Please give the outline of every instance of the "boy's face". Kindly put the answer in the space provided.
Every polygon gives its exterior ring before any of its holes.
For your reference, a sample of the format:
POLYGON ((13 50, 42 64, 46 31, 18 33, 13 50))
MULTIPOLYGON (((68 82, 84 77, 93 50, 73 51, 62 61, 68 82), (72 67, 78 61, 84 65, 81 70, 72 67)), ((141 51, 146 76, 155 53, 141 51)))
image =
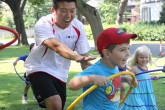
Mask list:
POLYGON ((107 57, 108 59, 107 60, 108 66, 112 67, 113 68, 116 66, 118 66, 122 68, 125 67, 126 63, 127 60, 130 54, 129 53, 129 47, 130 47, 128 43, 123 43, 121 44, 117 44, 113 50, 112 51, 111 53, 108 49, 109 53, 109 57, 107 57))
POLYGON ((59 2, 58 5, 58 9, 56 10, 55 11, 52 7, 52 11, 55 16, 55 24, 62 29, 64 29, 69 26, 71 22, 74 18, 76 14, 76 7, 75 2, 59 2))
POLYGON ((137 57, 138 66, 143 67, 144 67, 148 64, 149 60, 149 54, 146 52, 141 52, 143 53, 139 53, 137 57))

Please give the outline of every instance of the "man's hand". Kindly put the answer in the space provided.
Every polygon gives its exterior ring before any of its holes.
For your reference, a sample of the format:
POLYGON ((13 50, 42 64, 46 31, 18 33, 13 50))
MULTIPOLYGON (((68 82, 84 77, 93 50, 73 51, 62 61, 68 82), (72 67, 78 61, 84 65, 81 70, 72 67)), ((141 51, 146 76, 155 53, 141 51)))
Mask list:
POLYGON ((86 53, 86 55, 79 55, 75 58, 77 58, 76 61, 76 62, 80 62, 81 64, 81 66, 82 70, 83 70, 92 65, 92 63, 90 63, 90 61, 95 59, 97 59, 93 57, 89 57, 86 53))
POLYGON ((97 58, 86 56, 77 55, 76 62, 79 62, 83 64, 89 63, 87 62, 95 59, 97 58))

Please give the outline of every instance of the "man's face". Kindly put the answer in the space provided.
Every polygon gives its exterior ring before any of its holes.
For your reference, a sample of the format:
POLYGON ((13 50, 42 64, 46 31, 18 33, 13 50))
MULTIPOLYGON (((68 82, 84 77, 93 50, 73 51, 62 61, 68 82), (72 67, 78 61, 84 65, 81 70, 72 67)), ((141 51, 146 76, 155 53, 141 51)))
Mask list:
POLYGON ((55 23, 59 28, 64 29, 69 26, 71 22, 74 18, 76 14, 76 7, 75 2, 59 2, 58 5, 59 6, 57 10, 52 9, 52 11, 55 16, 55 23))

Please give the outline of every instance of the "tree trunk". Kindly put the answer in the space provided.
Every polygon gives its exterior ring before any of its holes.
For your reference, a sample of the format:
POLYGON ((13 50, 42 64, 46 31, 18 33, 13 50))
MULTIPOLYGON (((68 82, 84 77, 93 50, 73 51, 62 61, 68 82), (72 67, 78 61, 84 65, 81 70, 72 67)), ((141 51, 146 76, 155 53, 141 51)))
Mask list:
POLYGON ((97 38, 100 33, 103 29, 100 16, 97 10, 93 7, 89 5, 84 2, 82 1, 84 0, 77 0, 77 6, 79 11, 80 11, 83 16, 85 16, 91 27, 92 32, 94 40, 95 48, 96 49, 97 38))
POLYGON ((14 21, 14 22, 16 26, 16 31, 17 31, 19 35, 18 42, 19 46, 20 44, 23 45, 28 45, 27 36, 25 30, 24 22, 21 10, 20 3, 21 5, 21 0, 4 0, 4 2, 8 4, 13 13, 14 21))
POLYGON ((116 24, 118 25, 122 24, 123 17, 123 13, 127 5, 128 0, 121 0, 118 13, 117 15, 116 24))
POLYGON ((78 20, 82 22, 82 16, 79 10, 77 10, 78 20))

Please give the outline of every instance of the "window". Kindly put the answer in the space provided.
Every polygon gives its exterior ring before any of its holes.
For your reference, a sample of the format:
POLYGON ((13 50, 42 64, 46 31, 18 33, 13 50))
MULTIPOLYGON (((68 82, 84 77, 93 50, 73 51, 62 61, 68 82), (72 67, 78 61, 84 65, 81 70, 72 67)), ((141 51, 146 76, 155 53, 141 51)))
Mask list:
POLYGON ((150 22, 151 20, 151 8, 149 7, 145 7, 143 8, 142 9, 142 21, 145 22, 145 21, 150 22))

